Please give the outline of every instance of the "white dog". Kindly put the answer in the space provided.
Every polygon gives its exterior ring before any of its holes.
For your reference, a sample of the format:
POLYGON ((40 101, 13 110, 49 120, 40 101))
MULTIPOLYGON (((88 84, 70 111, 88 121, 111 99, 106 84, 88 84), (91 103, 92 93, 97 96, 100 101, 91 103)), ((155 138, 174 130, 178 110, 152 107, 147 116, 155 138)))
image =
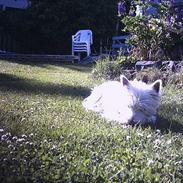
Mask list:
POLYGON ((98 86, 93 88, 91 95, 84 100, 82 104, 86 110, 91 110, 96 112, 100 114, 108 120, 113 120, 123 124, 131 124, 142 123, 140 124, 149 123, 156 123, 156 116, 157 110, 160 104, 160 93, 162 85, 162 81, 160 80, 155 81, 153 84, 149 85, 141 81, 134 80, 130 82, 125 76, 121 75, 120 78, 120 82, 116 81, 108 81, 98 86))

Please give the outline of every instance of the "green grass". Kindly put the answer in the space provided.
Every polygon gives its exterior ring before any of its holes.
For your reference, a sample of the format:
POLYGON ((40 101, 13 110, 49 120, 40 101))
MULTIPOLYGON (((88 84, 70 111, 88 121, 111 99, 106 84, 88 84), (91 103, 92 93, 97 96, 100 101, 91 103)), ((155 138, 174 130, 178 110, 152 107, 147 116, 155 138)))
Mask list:
POLYGON ((91 68, 82 66, 62 64, 31 64, 27 63, 23 64, 4 61, 0 61, 0 159, 0 182, 93 182, 165 182, 173 182, 177 183, 183 181, 183 96, 182 89, 179 89, 174 86, 168 86, 163 90, 162 103, 159 112, 158 119, 158 123, 156 127, 143 127, 139 126, 123 129, 120 125, 108 122, 91 112, 86 112, 81 105, 82 100, 90 93, 90 88, 96 84, 96 81, 92 80, 90 76, 91 68))

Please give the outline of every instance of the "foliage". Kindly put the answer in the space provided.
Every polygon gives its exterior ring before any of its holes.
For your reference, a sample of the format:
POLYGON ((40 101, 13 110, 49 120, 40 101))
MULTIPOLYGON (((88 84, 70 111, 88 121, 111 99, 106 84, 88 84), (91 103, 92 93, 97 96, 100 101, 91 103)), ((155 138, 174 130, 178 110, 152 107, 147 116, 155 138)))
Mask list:
POLYGON ((130 32, 131 36, 129 43, 133 45, 133 51, 131 57, 137 60, 167 60, 172 59, 174 60, 181 59, 181 53, 177 54, 170 53, 174 48, 179 49, 181 40, 183 42, 183 36, 181 31, 182 23, 180 22, 176 22, 173 14, 170 14, 170 6, 167 1, 163 1, 158 5, 147 1, 141 4, 138 0, 136 4, 140 4, 144 11, 150 7, 156 8, 158 14, 144 14, 144 16, 139 15, 134 17, 130 16, 125 16, 122 20, 125 25, 124 30, 130 32), (170 20, 167 19, 170 18, 170 20))
POLYGON ((97 51, 100 44, 101 39, 106 45, 106 41, 114 35, 117 14, 116 5, 117 0, 105 0, 107 1, 96 0, 95 2, 88 0, 57 0, 53 1, 45 0, 32 0, 30 8, 24 11, 20 10, 14 10, 10 9, 0 13, 0 18, 1 28, 5 30, 5 32, 10 33, 14 37, 15 37, 20 46, 24 50, 19 50, 23 52, 42 53, 59 53, 65 54, 70 53, 71 47, 71 36, 81 29, 91 29, 94 34, 94 46, 97 51))
POLYGON ((131 70, 129 70, 133 68, 135 64, 132 62, 128 61, 129 58, 123 57, 118 57, 115 61, 110 59, 109 57, 108 57, 97 62, 94 66, 92 70, 92 74, 91 75, 93 79, 102 80, 119 80, 119 76, 122 74, 126 76, 128 79, 132 80, 136 78, 138 80, 142 80, 145 76, 150 84, 160 78, 163 82, 163 86, 171 84, 176 85, 179 87, 183 87, 183 69, 177 70, 177 72, 173 72, 168 68, 161 67, 163 68, 159 69, 155 67, 150 67, 146 69, 144 69, 140 71, 131 70))
POLYGON ((7 61, 0 61, 0 70, 0 102, 1 100, 0 110, 0 182, 4 183, 21 182, 81 182, 158 182, 166 183, 171 182, 181 183, 183 179, 183 134, 183 123, 182 117, 183 111, 182 102, 183 96, 182 89, 170 85, 164 88, 162 99, 161 107, 159 111, 157 126, 153 128, 147 127, 136 126, 123 129, 120 125, 113 122, 110 123, 91 112, 86 112, 82 107, 81 102, 89 93, 91 87, 95 85, 95 81, 88 78, 91 68, 74 65, 60 64, 30 63, 11 63, 7 61))
POLYGON ((157 68, 152 67, 150 68, 144 69, 140 71, 138 71, 135 75, 135 79, 136 77, 139 81, 140 80, 145 77, 147 78, 148 82, 152 83, 153 82, 157 80, 157 79, 161 79, 163 81, 163 85, 176 85, 178 87, 183 87, 183 69, 182 69, 178 72, 174 72, 170 70, 161 70, 157 68))
POLYGON ((121 73, 121 57, 117 57, 117 60, 112 60, 108 57, 107 57, 105 58, 104 58, 96 62, 96 64, 93 69, 92 72, 92 76, 94 79, 98 79, 113 80, 119 77, 121 73))
POLYGON ((135 66, 135 62, 133 62, 129 56, 116 56, 118 57, 114 58, 107 57, 97 61, 92 70, 92 71, 91 75, 93 79, 102 80, 119 80, 119 76, 122 74, 126 76, 129 79, 133 79, 134 77, 135 72, 134 68, 135 66))

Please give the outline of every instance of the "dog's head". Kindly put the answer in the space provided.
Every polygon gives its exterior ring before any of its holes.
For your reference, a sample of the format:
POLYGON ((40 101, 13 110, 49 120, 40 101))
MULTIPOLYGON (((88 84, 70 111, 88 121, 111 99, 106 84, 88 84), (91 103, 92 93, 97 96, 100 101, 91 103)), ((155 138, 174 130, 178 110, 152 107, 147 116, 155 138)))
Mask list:
POLYGON ((155 123, 156 121, 156 116, 157 110, 160 104, 160 96, 162 85, 162 81, 160 80, 158 80, 151 84, 147 84, 141 81, 133 80, 134 81, 129 81, 125 76, 121 75, 120 78, 120 82, 121 82, 123 86, 127 88, 132 97, 132 101, 133 101, 129 107, 132 111, 132 116, 129 122, 130 123, 155 123))

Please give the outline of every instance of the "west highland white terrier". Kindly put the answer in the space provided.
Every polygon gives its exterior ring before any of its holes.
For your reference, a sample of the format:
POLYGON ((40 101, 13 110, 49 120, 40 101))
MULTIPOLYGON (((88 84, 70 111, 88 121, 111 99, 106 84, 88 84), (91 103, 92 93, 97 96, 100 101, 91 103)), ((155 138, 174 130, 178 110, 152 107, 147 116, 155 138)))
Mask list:
POLYGON ((93 88, 91 93, 82 103, 85 109, 94 111, 100 114, 100 115, 108 120, 116 121, 122 124, 135 124, 139 123, 141 124, 150 123, 155 124, 156 120, 156 116, 157 110, 160 104, 160 96, 162 85, 162 81, 160 80, 155 81, 153 84, 147 84, 141 81, 134 80, 130 82, 125 76, 121 75, 120 78, 120 82, 116 81, 107 81, 100 85, 93 88))

